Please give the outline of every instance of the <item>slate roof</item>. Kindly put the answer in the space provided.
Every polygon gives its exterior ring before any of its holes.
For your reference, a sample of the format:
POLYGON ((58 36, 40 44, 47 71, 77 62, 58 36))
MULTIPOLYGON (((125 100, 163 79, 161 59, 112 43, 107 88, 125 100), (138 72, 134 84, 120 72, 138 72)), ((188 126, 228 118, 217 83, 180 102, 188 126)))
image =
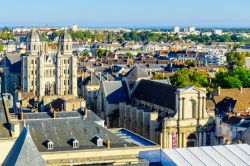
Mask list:
POLYGON ((94 74, 91 74, 91 75, 83 80, 82 84, 86 86, 88 86, 91 85, 89 86, 94 85, 100 85, 100 81, 98 77, 94 74))
POLYGON ((135 81, 139 78, 143 78, 148 77, 150 76, 142 70, 139 66, 136 65, 130 69, 124 76, 129 80, 131 80, 135 81))
POLYGON ((124 102, 126 99, 126 91, 122 83, 122 81, 103 81, 102 83, 104 91, 106 98, 109 103, 115 103, 124 102))
POLYGON ((124 144, 129 147, 137 146, 133 144, 126 141, 118 136, 107 129, 93 122, 93 121, 82 118, 60 118, 58 119, 48 119, 30 120, 26 120, 25 123, 26 126, 29 126, 30 133, 37 147, 40 152, 59 151, 75 150, 98 149, 103 149, 107 148, 105 143, 109 138, 111 141, 111 148, 120 147, 124 147, 124 144), (69 143, 70 138, 76 138, 79 142, 79 148, 73 148, 69 143), (103 139, 104 145, 99 147, 92 141, 97 136, 103 139), (49 151, 44 144, 48 139, 54 143, 54 149, 49 151))
MULTIPOLYGON (((24 120, 30 120, 28 119, 32 120, 33 118, 33 120, 38 119, 46 119, 53 118, 53 113, 51 112, 39 112, 37 113, 24 113, 24 120)), ((83 112, 77 111, 72 111, 68 112, 56 112, 56 118, 64 118, 79 117, 83 117, 83 112)), ((86 119, 89 120, 96 121, 100 121, 104 119, 102 119, 93 112, 90 110, 88 110, 88 113, 86 119)))
POLYGON ((11 136, 9 128, 9 124, 7 118, 5 110, 3 103, 3 99, 1 97, 0 99, 0 138, 4 138, 9 137, 11 136))
POLYGON ((23 128, 23 129, 9 153, 4 161, 2 165, 5 166, 29 166, 45 166, 45 163, 40 154, 29 132, 26 128, 23 128))
POLYGON ((131 97, 136 99, 141 100, 165 107, 175 111, 176 101, 175 102, 176 97, 175 92, 176 94, 177 88, 178 87, 159 82, 148 80, 141 80, 137 86, 136 87, 131 97))
POLYGON ((150 76, 146 73, 137 65, 136 65, 130 69, 124 76, 127 79, 130 89, 132 89, 138 79, 141 78, 141 79, 144 78, 150 78, 150 76))
POLYGON ((7 64, 6 64, 9 68, 10 72, 19 73, 21 73, 21 55, 16 53, 8 53, 10 54, 6 55, 5 59, 6 57, 6 60, 7 64))

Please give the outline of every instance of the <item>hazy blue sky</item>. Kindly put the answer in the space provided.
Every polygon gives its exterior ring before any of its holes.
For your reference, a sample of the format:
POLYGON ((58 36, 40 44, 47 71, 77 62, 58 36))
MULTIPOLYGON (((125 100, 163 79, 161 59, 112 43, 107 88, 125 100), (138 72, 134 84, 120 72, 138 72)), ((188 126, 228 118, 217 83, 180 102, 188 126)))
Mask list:
POLYGON ((219 26, 242 27, 250 27, 250 0, 2 0, 0 8, 0 26, 9 25, 7 26, 24 25, 33 25, 37 26, 44 25, 68 25, 77 24, 83 26, 137 26, 172 26, 176 25, 185 26, 219 26))

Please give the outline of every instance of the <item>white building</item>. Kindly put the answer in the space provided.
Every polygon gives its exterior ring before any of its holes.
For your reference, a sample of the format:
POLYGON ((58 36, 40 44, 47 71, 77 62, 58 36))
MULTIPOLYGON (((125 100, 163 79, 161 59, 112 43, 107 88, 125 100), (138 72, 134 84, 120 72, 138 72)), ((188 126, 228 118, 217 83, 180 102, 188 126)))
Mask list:
POLYGON ((205 65, 222 65, 226 63, 226 56, 224 54, 218 53, 209 53, 205 55, 204 61, 205 65))
POLYGON ((74 32, 78 30, 78 26, 79 25, 76 24, 72 25, 72 29, 71 27, 72 31, 74 31, 74 32))
POLYGON ((180 31, 180 27, 176 26, 173 28, 173 32, 175 33, 179 33, 180 31))
POLYGON ((214 35, 222 35, 222 29, 214 29, 213 32, 214 35))
POLYGON ((26 50, 26 54, 22 56, 21 63, 22 65, 21 70, 22 76, 21 80, 22 88, 25 92, 33 92, 36 96, 41 97, 48 95, 72 95, 77 96, 77 58, 72 53, 72 39, 70 35, 65 31, 60 35, 59 42, 58 52, 49 54, 48 52, 47 43, 43 41, 39 33, 33 29, 27 36, 26 50))
POLYGON ((184 32, 191 33, 196 31, 195 27, 188 27, 184 29, 184 32))

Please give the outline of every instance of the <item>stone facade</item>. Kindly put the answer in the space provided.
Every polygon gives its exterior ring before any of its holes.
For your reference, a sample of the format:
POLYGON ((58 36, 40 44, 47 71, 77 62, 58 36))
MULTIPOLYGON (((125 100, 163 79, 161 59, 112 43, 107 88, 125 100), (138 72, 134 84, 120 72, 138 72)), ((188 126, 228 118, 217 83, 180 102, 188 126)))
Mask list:
POLYGON ((192 87, 182 89, 178 89, 176 96, 176 114, 172 117, 166 116, 166 112, 171 111, 161 106, 144 101, 140 100, 135 100, 134 104, 127 104, 123 107, 122 105, 119 110, 119 127, 123 127, 128 129, 151 140, 160 144, 164 148, 166 148, 200 146, 212 145, 214 141, 214 137, 213 126, 214 122, 212 118, 210 118, 206 109, 206 91, 203 89, 192 87))
POLYGON ((26 92, 32 92, 38 97, 42 97, 46 95, 72 95, 77 96, 77 58, 72 53, 72 40, 69 34, 65 30, 61 35, 59 41, 59 49, 57 53, 48 53, 47 48, 46 42, 42 41, 40 35, 33 29, 31 33, 27 36, 27 47, 26 54, 22 56, 21 66, 22 76, 22 89, 26 92))

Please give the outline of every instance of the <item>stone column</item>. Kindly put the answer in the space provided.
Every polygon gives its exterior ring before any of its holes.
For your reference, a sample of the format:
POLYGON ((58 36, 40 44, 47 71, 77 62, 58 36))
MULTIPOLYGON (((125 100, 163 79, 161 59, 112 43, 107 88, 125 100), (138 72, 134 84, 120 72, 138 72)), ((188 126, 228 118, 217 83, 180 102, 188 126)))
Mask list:
POLYGON ((186 146, 186 141, 187 143, 186 138, 186 133, 184 131, 182 134, 182 147, 185 148, 186 146))
POLYGON ((203 132, 203 146, 206 146, 206 132, 203 132))
POLYGON ((202 146, 202 132, 199 131, 198 134, 199 132, 198 140, 199 138, 198 145, 198 146, 202 146))
POLYGON ((168 137, 167 144, 167 148, 172 148, 172 136, 171 132, 168 132, 168 137))
POLYGON ((185 119, 185 98, 182 98, 182 119, 185 119))
POLYGON ((180 131, 178 134, 178 148, 182 148, 182 133, 180 131))
POLYGON ((205 97, 202 97, 202 118, 206 117, 205 116, 205 108, 206 110, 205 106, 206 108, 205 103, 205 97))
POLYGON ((210 137, 210 146, 213 146, 214 144, 214 134, 211 130, 210 137))
POLYGON ((178 116, 179 114, 178 119, 181 120, 182 118, 182 98, 178 98, 179 102, 179 107, 178 114, 179 112, 178 116))

